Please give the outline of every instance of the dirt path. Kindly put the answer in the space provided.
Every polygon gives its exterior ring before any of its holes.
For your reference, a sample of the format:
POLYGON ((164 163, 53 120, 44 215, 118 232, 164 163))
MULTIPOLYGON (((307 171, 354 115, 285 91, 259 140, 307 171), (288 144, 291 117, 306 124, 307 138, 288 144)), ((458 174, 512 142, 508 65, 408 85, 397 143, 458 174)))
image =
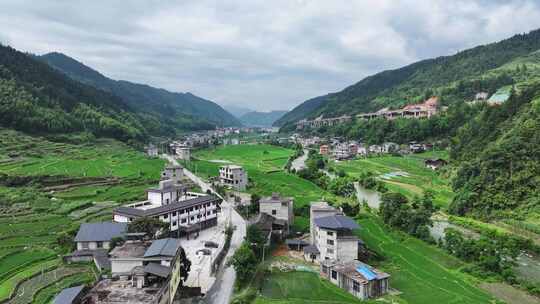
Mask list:
POLYGON ((501 299, 510 304, 536 304, 540 303, 540 298, 535 297, 528 294, 524 291, 515 288, 509 285, 501 283, 483 283, 479 285, 479 286, 497 298, 501 299))

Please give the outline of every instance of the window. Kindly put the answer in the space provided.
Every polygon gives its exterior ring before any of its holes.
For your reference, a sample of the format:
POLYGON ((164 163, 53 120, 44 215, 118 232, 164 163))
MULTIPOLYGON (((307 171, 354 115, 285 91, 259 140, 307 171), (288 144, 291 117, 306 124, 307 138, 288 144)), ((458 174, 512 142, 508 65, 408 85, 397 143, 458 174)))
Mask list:
POLYGON ((168 219, 168 214, 164 214, 166 215, 163 215, 163 219, 168 219))
POLYGON ((189 220, 194 221, 195 217, 194 219, 194 216, 191 216, 191 219, 189 220))
POLYGON ((327 240, 327 244, 330 245, 334 245, 334 240, 327 240))
POLYGON ((272 215, 276 215, 277 214, 277 210, 272 210, 272 215))
POLYGON ((177 212, 176 211, 172 213, 173 218, 175 216, 177 216, 177 212))
POLYGON ((103 242, 102 241, 98 241, 97 244, 97 248, 103 248, 103 242))
POLYGON ((176 226, 177 225, 177 221, 173 221, 172 226, 176 226))
POLYGON ((336 280, 337 278, 337 273, 334 269, 333 271, 332 269, 331 274, 332 279, 336 280))
POLYGON ((181 220, 182 225, 183 224, 187 222, 187 219, 185 218, 181 220))
POLYGON ((84 249, 88 249, 89 247, 89 243, 87 242, 83 242, 81 243, 82 245, 83 250, 84 249))
POLYGON ((334 250, 329 248, 327 250, 328 255, 329 254, 333 254, 334 252, 334 250))
POLYGON ((333 236, 334 233, 331 231, 327 231, 327 235, 329 236, 333 236))
POLYGON ((167 197, 166 201, 166 204, 169 204, 169 199, 167 197))
POLYGON ((211 215, 211 212, 209 210, 207 213, 207 216, 211 215))
POLYGON ((353 281, 353 291, 358 292, 360 292, 360 285, 357 281, 353 281))

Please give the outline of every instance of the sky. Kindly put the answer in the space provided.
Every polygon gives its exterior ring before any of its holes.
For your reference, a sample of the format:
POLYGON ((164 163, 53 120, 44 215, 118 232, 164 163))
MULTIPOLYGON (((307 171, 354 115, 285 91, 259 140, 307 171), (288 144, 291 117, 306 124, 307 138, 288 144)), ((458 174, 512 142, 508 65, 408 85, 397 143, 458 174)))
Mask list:
POLYGON ((0 5, 0 42, 26 52, 40 54, 55 51, 71 56, 111 78, 143 83, 177 92, 189 92, 224 105, 235 105, 262 111, 273 110, 289 110, 310 98, 341 90, 367 76, 384 70, 397 68, 423 59, 452 54, 477 45, 489 43, 540 28, 540 0, 370 0, 323 0, 319 1, 299 0, 156 1, 152 0, 93 1, 63 0, 48 1, 1 0, 0 5))

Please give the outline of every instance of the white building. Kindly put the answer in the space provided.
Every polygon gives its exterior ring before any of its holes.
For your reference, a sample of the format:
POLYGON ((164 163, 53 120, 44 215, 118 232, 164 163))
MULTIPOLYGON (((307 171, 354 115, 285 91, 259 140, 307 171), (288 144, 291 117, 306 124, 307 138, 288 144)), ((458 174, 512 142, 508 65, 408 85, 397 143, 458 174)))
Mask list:
POLYGON ((247 173, 241 166, 233 165, 227 165, 221 167, 219 171, 219 178, 221 185, 228 186, 236 190, 242 191, 246 189, 248 182, 248 177, 247 173))
POLYGON ((337 145, 336 145, 333 151, 333 157, 337 160, 341 160, 350 158, 351 156, 349 144, 345 143, 341 143, 337 145))
POLYGON ((151 144, 146 147, 147 155, 150 157, 158 157, 159 154, 158 149, 155 145, 151 144))
POLYGON ((182 160, 189 161, 191 158, 191 149, 189 146, 185 145, 175 146, 175 154, 177 158, 182 160))
POLYGON ((400 150, 400 146, 396 143, 390 142, 384 142, 382 146, 382 152, 387 153, 395 153, 399 151, 400 150))
POLYGON ((294 219, 293 206, 293 198, 289 197, 280 197, 279 193, 273 193, 271 197, 266 197, 261 199, 259 203, 259 209, 260 213, 265 213, 273 217, 279 221, 282 221, 284 226, 286 227, 286 233, 290 232, 290 227, 293 223, 294 219))

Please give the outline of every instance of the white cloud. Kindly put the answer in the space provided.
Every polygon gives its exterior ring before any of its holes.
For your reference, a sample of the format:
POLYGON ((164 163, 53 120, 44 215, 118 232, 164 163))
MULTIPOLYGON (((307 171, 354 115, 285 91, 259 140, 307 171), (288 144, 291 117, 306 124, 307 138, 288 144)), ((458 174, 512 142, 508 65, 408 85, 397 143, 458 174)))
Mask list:
POLYGON ((494 0, 389 0, 369 1, 279 0, 183 1, 179 2, 126 0, 121 2, 105 1, 54 1, 4 0, 0 6, 0 41, 24 51, 39 53, 60 51, 81 61, 113 78, 141 82, 175 91, 189 91, 206 98, 225 104, 236 104, 264 110, 277 109, 289 109, 309 98, 341 89, 369 75, 385 69, 396 68, 420 59, 449 54, 476 45, 495 41, 540 27, 540 8, 535 0, 498 1, 494 0))

